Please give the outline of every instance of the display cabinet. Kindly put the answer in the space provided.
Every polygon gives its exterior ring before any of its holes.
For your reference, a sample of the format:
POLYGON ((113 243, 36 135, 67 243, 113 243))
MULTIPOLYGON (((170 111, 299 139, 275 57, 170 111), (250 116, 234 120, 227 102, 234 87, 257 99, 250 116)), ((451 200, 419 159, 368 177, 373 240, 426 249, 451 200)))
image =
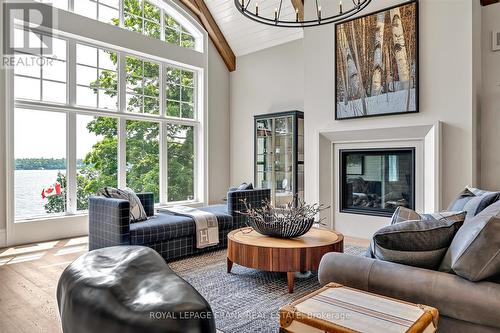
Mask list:
POLYGON ((303 112, 297 111, 282 112, 255 116, 255 154, 254 158, 255 162, 254 166, 255 170, 254 181, 256 187, 271 189, 271 199, 273 204, 277 207, 283 207, 287 204, 294 201, 295 195, 299 200, 304 200, 304 119, 303 112))

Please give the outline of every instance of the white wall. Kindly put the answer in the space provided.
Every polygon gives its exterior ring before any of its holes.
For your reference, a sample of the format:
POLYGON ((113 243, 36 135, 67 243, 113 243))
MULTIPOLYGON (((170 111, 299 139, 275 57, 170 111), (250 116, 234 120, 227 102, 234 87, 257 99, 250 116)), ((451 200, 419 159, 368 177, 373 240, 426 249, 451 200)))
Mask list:
POLYGON ((481 109, 481 185, 486 188, 494 190, 500 190, 500 81, 500 51, 492 52, 492 30, 500 31, 500 3, 482 8, 482 84, 481 109))
POLYGON ((209 138, 208 141, 209 152, 208 156, 209 162, 209 183, 208 187, 209 193, 208 203, 221 203, 226 194, 229 187, 229 177, 230 173, 229 164, 229 120, 230 116, 229 111, 229 72, 221 57, 212 42, 210 40, 208 51, 208 133, 209 138))
POLYGON ((230 164, 231 168, 230 177, 231 184, 235 185, 245 182, 253 181, 254 173, 253 145, 254 135, 253 115, 294 110, 303 111, 304 77, 303 69, 304 65, 302 40, 298 40, 237 58, 237 68, 230 76, 230 89, 231 93, 230 104, 230 164))
MULTIPOLYGON (((319 156, 322 149, 329 149, 328 145, 320 142, 319 130, 348 130, 424 124, 431 125, 442 120, 442 163, 442 198, 443 206, 447 206, 460 190, 468 184, 477 185, 478 163, 477 134, 476 130, 477 112, 476 94, 480 87, 477 78, 480 61, 480 50, 473 48, 475 38, 479 36, 480 19, 478 1, 464 0, 420 0, 420 83, 420 113, 413 114, 338 121, 334 121, 334 25, 305 29, 303 43, 303 53, 297 50, 303 62, 304 70, 303 75, 296 55, 284 52, 300 45, 294 44, 280 46, 240 58, 237 71, 231 74, 231 182, 235 183, 253 178, 253 148, 252 115, 270 111, 278 111, 273 106, 293 103, 298 105, 301 101, 296 99, 303 95, 298 90, 303 86, 292 78, 304 76, 303 91, 305 119, 305 139, 306 155, 305 162, 306 200, 313 202, 321 201, 319 184, 324 180, 319 179, 319 156), (284 72, 281 77, 276 75, 280 72, 284 72)), ((374 0, 364 13, 368 13, 401 2, 397 0, 374 0)), ((356 236, 356 232, 349 231, 351 236, 356 236)))

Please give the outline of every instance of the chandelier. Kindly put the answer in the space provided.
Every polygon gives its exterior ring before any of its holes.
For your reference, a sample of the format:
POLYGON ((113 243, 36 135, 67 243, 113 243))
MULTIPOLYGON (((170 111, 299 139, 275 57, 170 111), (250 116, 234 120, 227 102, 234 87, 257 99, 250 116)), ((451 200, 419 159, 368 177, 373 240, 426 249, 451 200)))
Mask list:
MULTIPOLYGON (((302 28, 340 22, 362 11, 372 0, 347 0, 349 3, 352 2, 352 7, 344 8, 341 0, 336 8, 331 8, 325 11, 318 2, 320 0, 315 0, 315 12, 311 18, 304 19, 304 0, 285 0, 291 3, 295 12, 294 14, 289 12, 285 14, 283 12, 284 7, 283 0, 260 0, 266 3, 274 1, 276 5, 273 12, 269 10, 269 6, 266 6, 265 13, 259 12, 259 0, 233 0, 238 11, 248 18, 260 23, 273 26, 293 28, 302 28)), ((332 1, 328 0, 328 6, 331 7, 332 1)))

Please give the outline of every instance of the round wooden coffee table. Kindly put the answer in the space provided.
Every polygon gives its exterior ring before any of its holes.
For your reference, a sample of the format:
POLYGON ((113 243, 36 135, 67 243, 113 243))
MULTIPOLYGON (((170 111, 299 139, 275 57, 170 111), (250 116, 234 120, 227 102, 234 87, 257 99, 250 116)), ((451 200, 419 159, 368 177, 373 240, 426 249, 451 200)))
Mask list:
POLYGON ((284 239, 271 237, 262 235, 250 228, 243 228, 232 231, 228 235, 227 268, 229 274, 234 263, 250 268, 274 272, 287 272, 288 284, 288 290, 292 294, 294 286, 294 272, 317 271, 319 266, 320 261, 323 255, 329 252, 343 252, 343 235, 334 231, 320 228, 313 228, 306 234, 300 237, 291 239, 284 239))

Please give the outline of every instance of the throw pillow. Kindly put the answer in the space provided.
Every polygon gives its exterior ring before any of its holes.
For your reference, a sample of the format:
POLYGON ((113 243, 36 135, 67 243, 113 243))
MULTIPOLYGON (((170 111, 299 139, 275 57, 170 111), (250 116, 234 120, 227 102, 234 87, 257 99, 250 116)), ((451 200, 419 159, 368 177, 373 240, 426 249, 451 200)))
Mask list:
POLYGON ((413 210, 405 207, 399 206, 395 211, 391 219, 391 225, 402 222, 413 220, 441 220, 446 219, 463 222, 466 215, 466 211, 447 211, 436 213, 424 214, 420 214, 413 210))
POLYGON ((421 219, 399 222, 388 226, 381 229, 374 234, 371 244, 371 249, 372 255, 377 259, 430 269, 437 269, 455 235, 463 223, 465 216, 465 212, 450 212, 448 213, 440 213, 439 215, 425 214, 421 219))
POLYGON ((121 189, 110 187, 106 187, 99 190, 97 194, 98 195, 106 197, 111 198, 121 199, 129 201, 130 205, 130 222, 132 223, 147 220, 147 216, 145 212, 144 208, 140 200, 134 191, 129 188, 121 189))
POLYGON ((252 183, 246 184, 248 183, 243 183, 236 189, 240 191, 243 190, 251 190, 253 189, 253 185, 252 183))
POLYGON ((447 210, 463 210, 467 212, 467 219, 471 218, 478 214, 487 207, 500 199, 500 192, 495 192, 487 191, 471 187, 466 187, 449 206, 447 210))
POLYGON ((480 213, 467 221, 459 231, 453 240, 449 248, 439 270, 447 272, 451 271, 471 281, 478 281, 492 277, 500 273, 500 200, 485 209, 480 213))

